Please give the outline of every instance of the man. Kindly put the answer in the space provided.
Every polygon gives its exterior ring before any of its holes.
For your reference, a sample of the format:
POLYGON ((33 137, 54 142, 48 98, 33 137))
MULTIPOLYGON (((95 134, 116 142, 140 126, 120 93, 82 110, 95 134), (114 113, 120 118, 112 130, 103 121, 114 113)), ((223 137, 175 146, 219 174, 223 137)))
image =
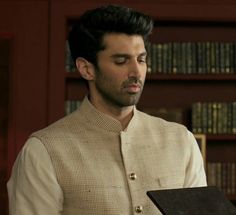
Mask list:
POLYGON ((40 215, 44 214, 53 215, 128 215, 141 213, 148 215, 161 214, 145 194, 147 190, 157 189, 205 186, 206 180, 201 155, 193 135, 183 126, 150 116, 137 110, 135 106, 139 100, 143 87, 147 70, 145 42, 153 27, 153 22, 148 16, 124 7, 110 5, 86 12, 75 25, 69 36, 70 49, 80 74, 88 83, 89 93, 78 110, 46 128, 31 135, 16 160, 8 187, 10 206, 10 214, 29 215, 40 215))

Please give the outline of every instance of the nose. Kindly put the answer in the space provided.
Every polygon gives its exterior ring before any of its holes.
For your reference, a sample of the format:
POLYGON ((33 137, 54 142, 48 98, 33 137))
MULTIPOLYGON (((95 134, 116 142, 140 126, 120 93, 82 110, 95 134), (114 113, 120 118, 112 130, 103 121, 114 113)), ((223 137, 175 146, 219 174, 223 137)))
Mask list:
POLYGON ((129 71, 128 75, 130 79, 131 78, 134 77, 139 79, 142 75, 143 74, 145 74, 146 70, 146 65, 141 63, 136 60, 135 60, 131 62, 129 67, 129 71))

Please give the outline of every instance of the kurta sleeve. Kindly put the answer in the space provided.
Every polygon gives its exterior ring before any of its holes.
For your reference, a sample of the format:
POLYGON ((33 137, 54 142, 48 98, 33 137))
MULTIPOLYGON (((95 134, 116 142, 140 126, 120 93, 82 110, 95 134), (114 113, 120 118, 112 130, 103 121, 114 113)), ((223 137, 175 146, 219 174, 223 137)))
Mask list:
POLYGON ((188 165, 186 169, 186 176, 185 180, 184 187, 192 187, 207 186, 206 177, 203 160, 201 153, 195 138, 194 137, 192 133, 188 131, 188 140, 189 144, 191 144, 190 150, 190 154, 189 161, 188 165))
POLYGON ((51 160, 43 144, 37 138, 31 137, 26 143, 19 154, 17 158, 13 167, 11 176, 7 184, 8 193, 9 201, 9 211, 10 215, 40 215, 44 214, 57 215, 61 214, 63 202, 63 194, 61 189, 57 181, 54 169, 52 165, 51 160))

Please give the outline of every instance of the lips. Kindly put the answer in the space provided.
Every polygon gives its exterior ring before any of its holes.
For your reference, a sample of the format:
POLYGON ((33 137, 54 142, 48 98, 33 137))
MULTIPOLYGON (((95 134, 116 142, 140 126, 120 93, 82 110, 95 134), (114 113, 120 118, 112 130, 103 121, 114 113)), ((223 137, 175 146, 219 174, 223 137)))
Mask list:
POLYGON ((127 86, 126 85, 127 92, 132 93, 138 93, 140 91, 141 87, 139 84, 131 84, 127 86))
POLYGON ((131 94, 134 94, 140 92, 142 88, 142 81, 139 79, 135 78, 131 78, 127 80, 123 83, 123 87, 125 90, 126 91, 131 94))

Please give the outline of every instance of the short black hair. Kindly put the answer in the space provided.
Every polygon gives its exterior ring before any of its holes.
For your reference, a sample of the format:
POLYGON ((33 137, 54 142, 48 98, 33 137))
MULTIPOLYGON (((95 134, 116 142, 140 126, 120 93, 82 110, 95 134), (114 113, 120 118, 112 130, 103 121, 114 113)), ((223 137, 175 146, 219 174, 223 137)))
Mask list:
POLYGON ((124 33, 130 35, 141 35, 145 43, 148 36, 152 32, 153 26, 153 20, 149 16, 137 11, 127 7, 115 5, 107 5, 85 12, 74 24, 69 34, 68 40, 71 53, 72 57, 75 62, 78 57, 83 57, 95 66, 97 66, 97 54, 99 51, 104 49, 103 40, 105 34, 110 33, 124 33))

